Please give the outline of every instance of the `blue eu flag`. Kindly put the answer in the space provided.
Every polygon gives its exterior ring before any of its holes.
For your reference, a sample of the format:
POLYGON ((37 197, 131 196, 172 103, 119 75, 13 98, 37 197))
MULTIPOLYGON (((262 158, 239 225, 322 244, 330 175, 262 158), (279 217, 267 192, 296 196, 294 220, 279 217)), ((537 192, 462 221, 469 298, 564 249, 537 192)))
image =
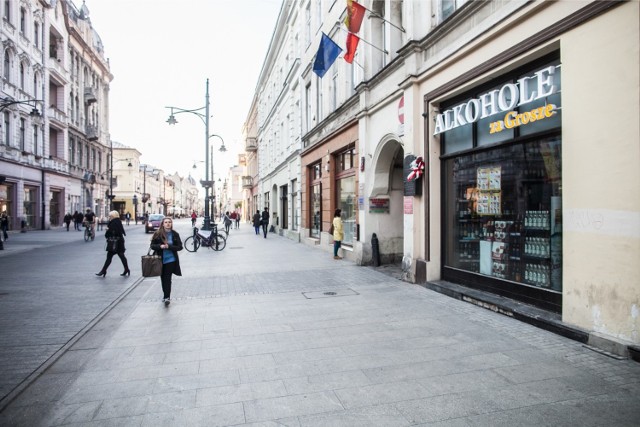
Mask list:
POLYGON ((322 33, 322 39, 316 55, 313 67, 313 71, 321 78, 325 75, 328 70, 335 61, 342 51, 342 49, 329 37, 326 34, 322 33))

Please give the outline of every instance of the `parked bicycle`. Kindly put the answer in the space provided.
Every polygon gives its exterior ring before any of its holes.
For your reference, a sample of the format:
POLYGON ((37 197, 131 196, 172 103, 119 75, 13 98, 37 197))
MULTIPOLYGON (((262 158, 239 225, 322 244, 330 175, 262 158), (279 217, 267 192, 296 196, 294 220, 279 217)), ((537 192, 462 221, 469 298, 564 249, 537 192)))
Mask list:
POLYGON ((217 232, 217 227, 214 223, 212 230, 208 236, 200 233, 197 227, 193 227, 193 235, 187 238, 184 243, 185 249, 190 252, 196 252, 201 246, 209 248, 216 251, 222 251, 226 246, 226 238, 217 232))
POLYGON ((94 225, 93 223, 89 223, 85 221, 83 224, 85 228, 84 233, 84 239, 87 243, 90 240, 94 241, 95 235, 94 225))

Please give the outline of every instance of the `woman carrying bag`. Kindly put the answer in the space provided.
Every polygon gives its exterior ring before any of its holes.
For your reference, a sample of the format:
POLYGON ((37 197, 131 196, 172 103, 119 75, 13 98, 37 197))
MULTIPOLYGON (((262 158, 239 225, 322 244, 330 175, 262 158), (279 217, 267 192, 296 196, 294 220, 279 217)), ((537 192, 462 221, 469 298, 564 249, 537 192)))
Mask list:
POLYGON ((117 254, 123 265, 124 271, 120 276, 129 276, 130 272, 127 260, 124 254, 126 249, 124 237, 126 233, 119 217, 119 213, 116 211, 111 211, 109 214, 109 220, 105 236, 107 240, 107 258, 100 272, 95 274, 98 276, 106 277, 107 270, 112 261, 113 256, 117 254))
POLYGON ((179 235, 173 228, 173 222, 171 218, 165 217, 160 228, 155 232, 152 238, 150 247, 158 256, 162 257, 162 270, 161 279, 163 294, 163 302, 167 307, 170 303, 170 299, 172 280, 172 275, 182 276, 181 272, 178 254, 183 248, 183 244, 179 235))

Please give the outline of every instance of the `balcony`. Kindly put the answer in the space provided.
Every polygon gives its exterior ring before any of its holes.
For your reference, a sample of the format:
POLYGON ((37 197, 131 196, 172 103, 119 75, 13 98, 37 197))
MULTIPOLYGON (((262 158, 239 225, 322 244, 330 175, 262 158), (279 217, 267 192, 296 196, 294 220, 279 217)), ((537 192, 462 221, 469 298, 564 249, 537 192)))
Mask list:
POLYGON ((88 125, 86 127, 86 136, 89 141, 94 141, 98 140, 98 129, 96 126, 88 125))
POLYGON ((92 87, 85 87, 84 90, 84 98, 85 104, 89 105, 98 101, 94 90, 92 87))
POLYGON ((246 139, 245 144, 245 151, 250 152, 254 152, 258 150, 258 148, 257 139, 253 137, 250 137, 246 139))
POLYGON ((249 189, 253 188, 253 178, 250 176, 242 176, 242 188, 245 189, 249 189))

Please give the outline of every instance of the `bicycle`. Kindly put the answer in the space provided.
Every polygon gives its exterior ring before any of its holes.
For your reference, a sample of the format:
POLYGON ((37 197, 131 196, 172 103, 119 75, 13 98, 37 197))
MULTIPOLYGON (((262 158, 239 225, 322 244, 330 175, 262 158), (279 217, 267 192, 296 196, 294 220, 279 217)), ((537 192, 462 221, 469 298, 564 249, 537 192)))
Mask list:
POLYGON ((85 228, 84 235, 84 239, 86 243, 90 240, 94 241, 95 235, 95 231, 93 225, 86 222, 83 223, 83 224, 85 228))
POLYGON ((209 236, 203 235, 199 233, 199 229, 196 227, 193 228, 193 235, 187 238, 184 243, 185 249, 190 252, 196 252, 201 246, 210 248, 215 251, 222 251, 226 246, 226 238, 217 232, 217 226, 214 224, 209 236))

